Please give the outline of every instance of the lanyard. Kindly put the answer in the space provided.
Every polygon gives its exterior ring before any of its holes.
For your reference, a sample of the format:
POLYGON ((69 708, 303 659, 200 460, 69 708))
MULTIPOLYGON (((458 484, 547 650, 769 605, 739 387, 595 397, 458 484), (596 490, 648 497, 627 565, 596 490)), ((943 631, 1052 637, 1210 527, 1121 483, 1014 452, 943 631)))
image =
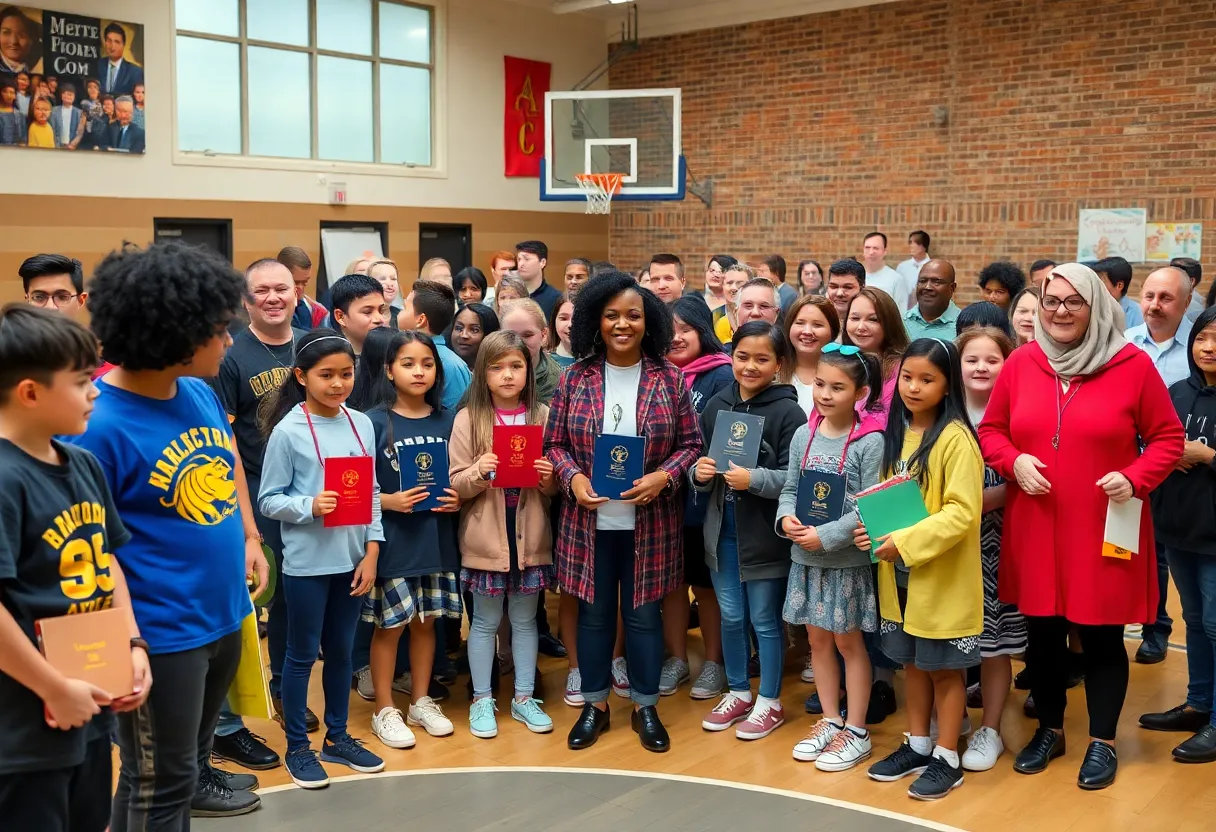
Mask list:
MULTIPOLYGON (((855 423, 846 434, 844 446, 841 452, 838 470, 837 474, 843 474, 846 460, 848 447, 851 442, 852 434, 856 428, 855 423)), ((813 432, 808 439, 807 447, 803 457, 800 470, 805 469, 808 458, 811 445, 815 434, 813 432)), ((821 419, 820 425, 823 420, 821 419)))
MULTIPOLYGON (((304 403, 301 403, 301 408, 305 415, 306 419, 314 444, 318 460, 323 469, 325 464, 320 450, 319 443, 311 417, 310 413, 304 403)), ((353 433, 360 448, 363 456, 368 456, 366 449, 361 440, 353 423, 353 419, 350 415, 349 411, 344 407, 340 406, 340 409, 347 418, 353 433)))

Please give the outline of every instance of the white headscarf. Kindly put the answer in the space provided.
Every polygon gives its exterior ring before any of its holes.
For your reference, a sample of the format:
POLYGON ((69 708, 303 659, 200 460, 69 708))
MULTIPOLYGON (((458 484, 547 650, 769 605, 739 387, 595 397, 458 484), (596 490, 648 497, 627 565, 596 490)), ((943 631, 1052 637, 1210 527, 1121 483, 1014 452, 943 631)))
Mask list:
POLYGON ((1055 267, 1043 283, 1042 292, 1045 297, 1048 284, 1054 279, 1063 277, 1090 306, 1090 319, 1086 330, 1078 341, 1065 345, 1054 340, 1047 332, 1042 322, 1042 316, 1048 313, 1041 309, 1035 317, 1036 341, 1042 348, 1055 372, 1063 379, 1090 375, 1101 369, 1128 343, 1124 337, 1125 316, 1119 303, 1110 294, 1097 274, 1089 267, 1080 263, 1069 263, 1055 267))

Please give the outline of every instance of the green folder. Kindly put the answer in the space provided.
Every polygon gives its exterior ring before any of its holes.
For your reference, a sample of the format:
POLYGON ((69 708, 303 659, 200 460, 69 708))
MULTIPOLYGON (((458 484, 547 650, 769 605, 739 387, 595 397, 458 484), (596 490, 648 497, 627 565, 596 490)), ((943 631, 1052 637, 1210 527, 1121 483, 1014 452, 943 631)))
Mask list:
POLYGON ((856 505, 871 542, 871 559, 879 546, 879 537, 910 527, 929 516, 918 484, 913 478, 860 495, 856 499, 856 505))

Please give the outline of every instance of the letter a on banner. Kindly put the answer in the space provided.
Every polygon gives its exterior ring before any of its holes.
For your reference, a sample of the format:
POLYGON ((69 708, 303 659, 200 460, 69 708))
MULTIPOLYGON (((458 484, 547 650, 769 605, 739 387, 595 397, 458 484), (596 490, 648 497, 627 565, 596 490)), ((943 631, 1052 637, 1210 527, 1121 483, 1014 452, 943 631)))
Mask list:
POLYGON ((543 154, 544 130, 544 95, 550 88, 551 64, 506 56, 505 63, 504 153, 505 176, 539 177, 540 160, 543 154))

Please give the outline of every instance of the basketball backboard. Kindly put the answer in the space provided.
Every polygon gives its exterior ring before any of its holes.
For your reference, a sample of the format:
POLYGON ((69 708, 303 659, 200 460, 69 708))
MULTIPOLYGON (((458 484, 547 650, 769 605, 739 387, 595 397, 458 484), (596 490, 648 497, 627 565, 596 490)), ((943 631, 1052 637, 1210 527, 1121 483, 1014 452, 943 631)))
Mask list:
POLYGON ((545 153, 541 164, 540 199, 547 201, 584 201, 587 197, 575 178, 578 173, 620 173, 624 176, 617 200, 680 200, 684 198, 686 172, 681 150, 681 89, 632 89, 546 92, 545 153))

